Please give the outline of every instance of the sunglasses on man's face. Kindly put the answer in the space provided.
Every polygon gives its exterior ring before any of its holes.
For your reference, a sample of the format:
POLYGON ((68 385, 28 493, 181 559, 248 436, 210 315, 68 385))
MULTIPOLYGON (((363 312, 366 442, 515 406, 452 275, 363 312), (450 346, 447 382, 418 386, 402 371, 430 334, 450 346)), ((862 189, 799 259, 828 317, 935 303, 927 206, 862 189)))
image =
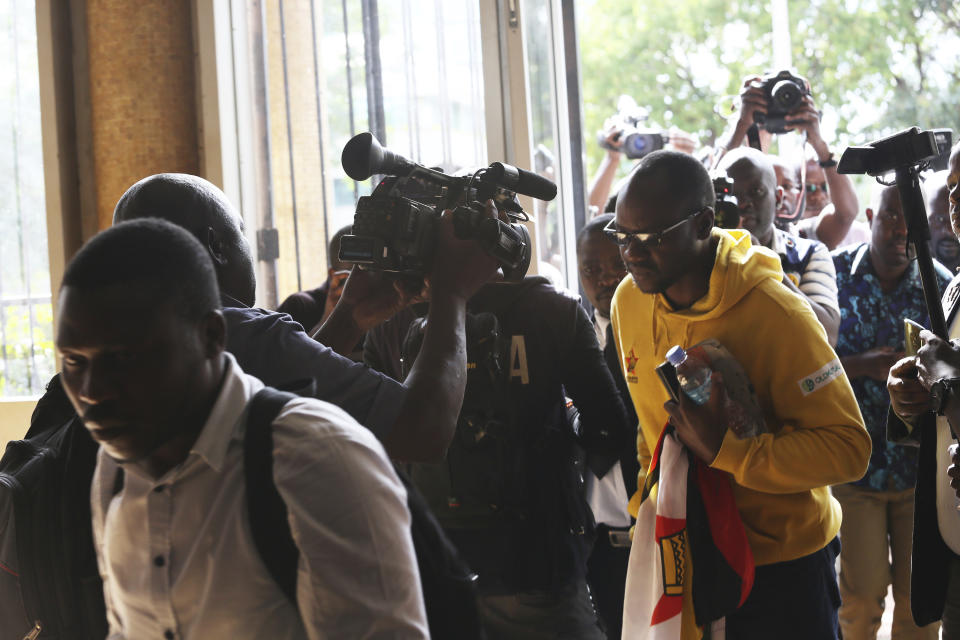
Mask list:
POLYGON ((827 192, 827 186, 825 182, 820 184, 806 184, 805 188, 806 188, 807 193, 814 194, 819 190, 825 193, 827 192))

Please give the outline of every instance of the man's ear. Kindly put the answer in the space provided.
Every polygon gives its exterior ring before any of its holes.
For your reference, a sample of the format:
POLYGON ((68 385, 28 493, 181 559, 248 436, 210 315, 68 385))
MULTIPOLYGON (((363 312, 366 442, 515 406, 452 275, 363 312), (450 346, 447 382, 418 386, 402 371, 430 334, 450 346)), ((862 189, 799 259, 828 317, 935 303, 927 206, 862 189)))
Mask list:
POLYGON ((207 358, 215 357, 224 351, 226 339, 226 325, 224 317, 220 310, 213 310, 206 314, 200 321, 201 340, 203 341, 204 353, 207 358))
POLYGON ((869 207, 865 209, 866 219, 867 217, 868 227, 872 228, 874 216, 874 211, 869 207))
POLYGON ((224 252, 223 242, 219 234, 211 227, 207 227, 205 243, 207 250, 216 266, 222 266, 226 264, 227 260, 226 256, 224 252))
POLYGON ((782 186, 777 186, 775 193, 775 204, 778 208, 782 201, 784 190, 782 186))
POLYGON ((697 222, 697 237, 702 240, 710 236, 712 228, 715 226, 715 214, 714 209, 710 207, 706 207, 704 211, 705 214, 696 218, 697 222))

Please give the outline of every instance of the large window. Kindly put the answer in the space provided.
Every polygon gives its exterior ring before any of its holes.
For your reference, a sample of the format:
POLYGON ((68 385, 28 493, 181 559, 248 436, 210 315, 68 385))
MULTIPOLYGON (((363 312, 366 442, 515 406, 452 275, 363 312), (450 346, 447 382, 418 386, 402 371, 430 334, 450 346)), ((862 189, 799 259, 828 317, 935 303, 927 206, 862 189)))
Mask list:
POLYGON ((54 371, 50 284, 48 261, 39 102, 37 35, 33 2, 0 2, 0 55, 7 63, 0 68, 0 230, 0 357, 0 399, 39 395, 54 371))
MULTIPOLYGON (((370 180, 358 183, 347 177, 339 162, 343 146, 354 134, 370 130, 384 146, 415 161, 448 172, 477 167, 487 163, 479 7, 476 0, 398 0, 387 2, 372 0, 287 0, 263 3, 260 15, 249 15, 249 4, 234 1, 231 11, 247 13, 246 20, 262 23, 262 57, 238 55, 240 73, 256 73, 261 64, 266 95, 237 96, 260 104, 249 116, 267 123, 268 145, 250 147, 268 157, 270 200, 279 249, 275 264, 276 299, 261 299, 260 303, 271 307, 295 291, 316 287, 326 279, 328 239, 340 228, 351 223, 357 198, 371 192, 370 180)), ((247 222, 259 227, 264 221, 251 219, 247 222)), ((257 35, 257 26, 246 31, 257 35)))

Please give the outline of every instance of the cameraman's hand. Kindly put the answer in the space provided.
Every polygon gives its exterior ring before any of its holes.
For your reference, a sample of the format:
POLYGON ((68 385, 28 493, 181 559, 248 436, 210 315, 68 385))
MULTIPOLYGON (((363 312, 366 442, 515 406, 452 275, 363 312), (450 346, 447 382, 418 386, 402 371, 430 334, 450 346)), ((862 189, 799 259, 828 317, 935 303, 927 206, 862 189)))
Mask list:
POLYGON ((341 298, 346 281, 350 274, 350 270, 335 270, 331 267, 328 271, 328 288, 325 302, 323 315, 321 319, 321 323, 326 321, 341 298))
POLYGON ((692 155, 696 149, 697 141, 692 135, 673 126, 668 132, 668 139, 665 148, 692 155))
POLYGON ((738 121, 736 127, 736 132, 739 136, 741 143, 749 127, 755 124, 755 113, 766 114, 767 105, 765 93, 762 87, 758 86, 762 78, 755 75, 745 78, 740 95, 741 106, 738 121))
MULTIPOLYGON (((483 249, 475 239, 461 239, 455 235, 452 211, 446 210, 442 215, 439 226, 436 250, 431 271, 426 277, 429 284, 432 301, 443 295, 455 296, 463 300, 468 299, 484 284, 492 279, 497 272, 499 263, 483 249)), ((498 218, 498 210, 491 199, 484 204, 485 213, 488 217, 498 218)))
POLYGON ((923 344, 917 353, 916 359, 920 382, 925 389, 929 390, 933 383, 942 378, 960 377, 960 346, 951 341, 945 341, 929 330, 920 331, 919 337, 923 344))
POLYGON ((608 157, 613 164, 618 164, 620 160, 623 141, 623 129, 622 125, 616 122, 611 122, 606 124, 603 133, 608 157))
POLYGON ((917 377, 918 371, 915 357, 909 356, 898 361, 891 367, 887 379, 887 385, 892 409, 899 416, 907 419, 927 413, 931 410, 930 394, 922 385, 917 377))
MULTIPOLYGON (((820 114, 811 95, 803 95, 802 104, 789 113, 785 118, 786 127, 788 131, 806 132, 807 141, 819 154, 821 148, 827 147, 820 132, 820 114)), ((827 148, 826 153, 830 153, 827 148)))
POLYGON ((950 479, 950 487, 954 489, 956 495, 960 499, 960 447, 955 443, 948 446, 951 463, 948 467, 946 472, 950 479))
POLYGON ((721 373, 714 371, 711 377, 710 397, 706 404, 698 405, 681 390, 679 402, 669 400, 663 406, 667 412, 680 440, 696 455, 708 465, 712 463, 719 452, 728 427, 725 406, 727 396, 721 373))
POLYGON ((340 298, 335 308, 338 311, 347 311, 356 325, 362 332, 366 332, 391 317, 406 306, 415 292, 408 292, 397 278, 385 272, 375 272, 362 269, 358 266, 354 266, 345 282, 340 298))

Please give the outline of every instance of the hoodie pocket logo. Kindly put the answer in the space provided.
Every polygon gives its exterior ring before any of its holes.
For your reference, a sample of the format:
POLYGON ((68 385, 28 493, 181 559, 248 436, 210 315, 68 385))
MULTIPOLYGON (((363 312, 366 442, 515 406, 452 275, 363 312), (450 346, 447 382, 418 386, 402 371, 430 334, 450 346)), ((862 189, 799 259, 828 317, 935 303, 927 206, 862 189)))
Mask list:
POLYGON ((842 366, 838 357, 821 368, 798 381, 798 383, 804 396, 811 394, 824 386, 844 373, 842 366))

